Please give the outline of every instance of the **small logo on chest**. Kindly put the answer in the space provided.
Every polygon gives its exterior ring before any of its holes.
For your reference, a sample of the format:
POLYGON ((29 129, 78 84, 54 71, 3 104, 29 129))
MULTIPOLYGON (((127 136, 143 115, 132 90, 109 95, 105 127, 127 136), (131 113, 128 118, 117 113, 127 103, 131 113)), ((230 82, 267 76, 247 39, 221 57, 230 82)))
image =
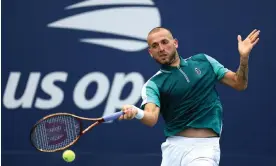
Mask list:
POLYGON ((195 72, 199 75, 201 74, 201 71, 197 68, 195 68, 195 72))

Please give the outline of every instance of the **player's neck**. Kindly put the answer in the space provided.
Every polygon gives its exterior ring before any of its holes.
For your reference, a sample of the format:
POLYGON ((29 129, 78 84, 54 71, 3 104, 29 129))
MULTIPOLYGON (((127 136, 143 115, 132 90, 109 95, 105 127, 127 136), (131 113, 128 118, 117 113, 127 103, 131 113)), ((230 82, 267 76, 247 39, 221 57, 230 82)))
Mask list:
POLYGON ((180 64, 180 59, 178 54, 177 52, 173 61, 169 66, 176 67, 178 67, 180 64))

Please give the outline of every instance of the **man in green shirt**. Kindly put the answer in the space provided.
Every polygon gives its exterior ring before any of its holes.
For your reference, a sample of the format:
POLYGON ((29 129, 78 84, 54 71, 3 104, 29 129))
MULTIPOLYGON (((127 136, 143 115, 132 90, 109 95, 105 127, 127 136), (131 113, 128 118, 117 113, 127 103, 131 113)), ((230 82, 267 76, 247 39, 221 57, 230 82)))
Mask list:
POLYGON ((220 156, 220 151, 219 140, 222 128, 222 107, 220 99, 215 87, 215 85, 218 81, 237 90, 242 90, 246 89, 248 80, 248 60, 250 52, 257 43, 259 39, 260 30, 253 30, 244 41, 239 34, 238 39, 238 48, 240 55, 240 65, 236 73, 229 70, 213 58, 203 53, 195 55, 185 59, 178 55, 177 49, 178 47, 178 41, 174 39, 172 34, 167 28, 157 27, 150 31, 147 39, 149 47, 149 53, 156 62, 160 64, 160 70, 145 83, 142 90, 142 100, 141 109, 131 105, 124 105, 122 109, 125 114, 119 119, 130 119, 137 118, 144 124, 150 126, 154 126, 158 119, 160 113, 165 121, 164 133, 166 137, 166 141, 161 145, 162 153, 162 166, 215 166, 219 164, 220 156))

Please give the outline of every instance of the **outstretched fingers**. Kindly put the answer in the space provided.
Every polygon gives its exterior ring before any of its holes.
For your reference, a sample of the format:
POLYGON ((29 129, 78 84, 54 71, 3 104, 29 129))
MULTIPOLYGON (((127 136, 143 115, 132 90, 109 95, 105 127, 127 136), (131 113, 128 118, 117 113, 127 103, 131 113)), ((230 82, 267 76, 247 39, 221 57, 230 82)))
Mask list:
POLYGON ((252 31, 255 32, 251 34, 249 38, 252 43, 256 43, 254 42, 258 39, 260 32, 260 30, 256 30, 252 31))

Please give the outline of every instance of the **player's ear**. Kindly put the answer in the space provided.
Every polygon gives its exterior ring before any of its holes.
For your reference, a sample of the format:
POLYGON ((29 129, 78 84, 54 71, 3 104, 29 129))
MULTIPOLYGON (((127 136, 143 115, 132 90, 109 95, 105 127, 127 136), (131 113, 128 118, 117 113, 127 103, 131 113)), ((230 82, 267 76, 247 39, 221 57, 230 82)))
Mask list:
POLYGON ((151 57, 153 58, 153 54, 152 56, 151 50, 152 49, 148 48, 148 51, 151 57))
POLYGON ((176 48, 178 48, 178 41, 175 37, 174 42, 175 49, 176 48))

